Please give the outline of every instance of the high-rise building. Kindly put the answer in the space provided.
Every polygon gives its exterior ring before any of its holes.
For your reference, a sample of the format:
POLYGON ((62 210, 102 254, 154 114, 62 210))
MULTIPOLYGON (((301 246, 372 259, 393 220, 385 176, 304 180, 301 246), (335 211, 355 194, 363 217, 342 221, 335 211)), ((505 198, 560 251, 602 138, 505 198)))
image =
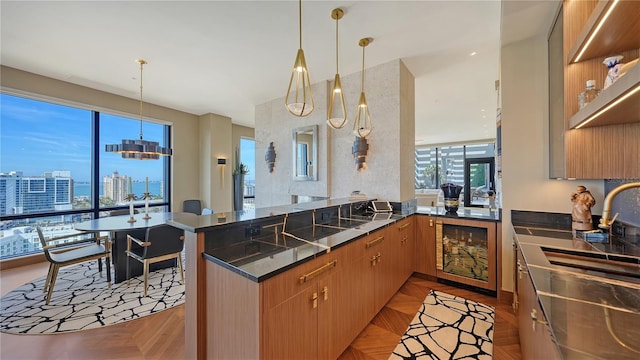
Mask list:
POLYGON ((118 172, 114 171, 111 176, 108 175, 103 177, 103 185, 104 197, 111 199, 117 203, 125 201, 128 194, 127 185, 128 178, 126 175, 120 176, 118 172))
POLYGON ((73 198, 73 180, 69 171, 58 171, 48 172, 40 176, 23 176, 22 172, 13 171, 8 173, 0 173, 0 215, 6 215, 41 212, 49 212, 65 210, 71 210, 73 198))

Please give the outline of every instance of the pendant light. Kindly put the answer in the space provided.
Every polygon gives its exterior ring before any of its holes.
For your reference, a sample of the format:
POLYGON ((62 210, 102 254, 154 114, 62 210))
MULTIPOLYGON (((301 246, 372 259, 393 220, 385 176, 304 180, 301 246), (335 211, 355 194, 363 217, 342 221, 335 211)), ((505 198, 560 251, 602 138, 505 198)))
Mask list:
POLYGON ((338 57, 339 50, 338 33, 338 20, 342 18, 344 14, 344 10, 337 8, 331 12, 331 17, 336 20, 336 72, 329 105, 327 122, 332 128, 337 129, 344 127, 347 121, 347 116, 343 93, 339 74, 338 57))
POLYGON ((302 21, 301 0, 299 0, 299 47, 292 71, 288 89, 285 99, 285 104, 289 112, 294 115, 300 117, 305 117, 312 113, 314 109, 314 102, 311 89, 311 84, 309 77, 308 70, 302 47, 302 21))
POLYGON ((366 138, 371 133, 372 129, 371 119, 370 114, 366 100, 364 89, 365 69, 365 48, 374 40, 370 38, 364 38, 359 41, 359 46, 363 48, 362 65, 361 92, 354 123, 353 132, 355 136, 366 138))
POLYGON ((142 94, 143 90, 142 81, 142 77, 143 65, 147 64, 146 60, 139 59, 135 61, 140 64, 140 132, 139 139, 123 139, 121 144, 109 144, 105 145, 105 152, 111 152, 120 153, 123 159, 150 160, 156 160, 160 158, 160 156, 168 156, 172 155, 172 149, 161 147, 158 142, 143 140, 143 133, 142 129, 143 123, 143 105, 142 94))

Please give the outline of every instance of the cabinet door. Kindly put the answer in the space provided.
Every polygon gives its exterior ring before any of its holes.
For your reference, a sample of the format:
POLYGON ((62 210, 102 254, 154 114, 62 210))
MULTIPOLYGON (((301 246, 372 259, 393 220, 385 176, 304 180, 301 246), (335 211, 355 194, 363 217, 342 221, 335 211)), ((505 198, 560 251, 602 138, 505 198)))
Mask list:
POLYGON ((265 311, 263 318, 263 332, 262 353, 264 359, 316 359, 318 346, 317 309, 318 293, 316 284, 310 284, 300 291, 281 303, 265 311))
POLYGON ((340 355, 349 345, 359 332, 354 334, 349 324, 354 320, 351 317, 351 307, 349 295, 349 284, 345 278, 343 269, 336 269, 336 270, 319 279, 317 283, 318 295, 318 359, 337 359, 340 355))
POLYGON ((526 269, 524 260, 519 252, 518 260, 521 265, 518 271, 517 284, 519 304, 517 309, 521 350, 523 359, 546 359, 550 360, 561 359, 557 347, 553 341, 550 330, 540 306, 536 292, 530 277, 526 269))
POLYGON ((415 236, 414 232, 415 228, 415 218, 411 217, 394 223, 389 230, 389 238, 390 246, 393 248, 391 253, 394 281, 394 293, 398 290, 411 275, 415 267, 415 236))
POLYGON ((416 249, 415 253, 416 261, 415 271, 424 274, 436 277, 436 271, 435 220, 436 218, 430 215, 418 215, 416 218, 416 227, 415 231, 416 237, 416 249))
POLYGON ((397 290, 395 285, 396 281, 393 269, 394 261, 397 257, 397 253, 398 247, 393 246, 392 237, 389 232, 395 229, 388 228, 372 233, 370 243, 375 242, 376 244, 371 247, 374 259, 371 263, 374 279, 374 307, 375 313, 380 311, 395 292, 397 290))
POLYGON ((318 359, 319 325, 319 310, 324 303, 323 288, 319 288, 319 282, 331 276, 336 276, 340 265, 346 262, 342 251, 338 249, 276 276, 264 281, 262 293, 261 344, 261 354, 264 359, 318 359))
POLYGON ((366 248, 366 244, 370 242, 374 237, 374 233, 357 240, 347 246, 348 262, 347 260, 342 272, 342 276, 345 280, 339 288, 343 288, 346 295, 345 304, 346 308, 350 310, 349 321, 343 325, 347 328, 352 340, 356 337, 376 314, 374 307, 374 289, 375 281, 372 263, 372 258, 378 253, 375 247, 366 248))

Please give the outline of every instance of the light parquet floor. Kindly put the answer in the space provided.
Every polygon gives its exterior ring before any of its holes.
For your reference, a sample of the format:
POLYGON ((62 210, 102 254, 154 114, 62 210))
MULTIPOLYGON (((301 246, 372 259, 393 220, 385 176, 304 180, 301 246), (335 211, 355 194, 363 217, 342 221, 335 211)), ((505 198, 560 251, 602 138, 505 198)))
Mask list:
MULTIPOLYGON (((120 324, 80 332, 51 335, 15 335, 0 333, 0 360, 22 359, 34 360, 39 359, 180 359, 184 358, 184 304, 172 309, 139 319, 120 324)), ((494 360, 509 360, 521 358, 517 327, 517 320, 510 305, 500 304, 494 298, 466 290, 429 281, 413 276, 403 286, 341 356, 339 360, 366 360, 387 359, 431 288, 496 307, 496 321, 494 329, 494 360)), ((7 271, 0 272, 0 284, 2 288, 2 294, 40 275, 32 276, 34 272, 47 273, 46 263, 41 269, 36 266, 26 271, 17 272, 7 271)))
POLYGON ((339 360, 387 360, 427 295, 431 289, 447 293, 492 306, 496 309, 494 329, 494 360, 521 360, 521 351, 519 343, 517 319, 510 304, 500 304, 496 298, 459 288, 421 279, 413 275, 376 316, 339 358, 339 360))

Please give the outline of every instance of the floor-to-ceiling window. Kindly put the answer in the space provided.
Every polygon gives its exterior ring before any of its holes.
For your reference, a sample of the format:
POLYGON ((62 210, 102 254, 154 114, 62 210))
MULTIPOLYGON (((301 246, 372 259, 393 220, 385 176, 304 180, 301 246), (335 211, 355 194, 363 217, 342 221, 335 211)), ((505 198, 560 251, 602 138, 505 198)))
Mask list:
MULTIPOLYGON (((105 144, 118 144, 123 139, 138 139, 140 132, 141 119, 125 118, 91 110, 6 94, 0 95, 0 259, 24 255, 40 251, 40 245, 35 226, 42 226, 47 236, 62 235, 73 231, 73 223, 84 220, 107 215, 112 209, 126 208, 129 182, 135 196, 134 205, 141 208, 144 204, 142 194, 147 190, 151 195, 152 211, 162 211, 169 206, 168 190, 169 160, 140 161, 122 159, 119 154, 105 152, 105 144)), ((170 126, 143 121, 144 140, 159 141, 162 146, 168 146, 170 126)))
POLYGON ((240 154, 241 162, 247 165, 250 171, 244 176, 244 209, 250 209, 255 208, 255 169, 256 165, 255 156, 255 139, 241 138, 240 141, 240 154))

